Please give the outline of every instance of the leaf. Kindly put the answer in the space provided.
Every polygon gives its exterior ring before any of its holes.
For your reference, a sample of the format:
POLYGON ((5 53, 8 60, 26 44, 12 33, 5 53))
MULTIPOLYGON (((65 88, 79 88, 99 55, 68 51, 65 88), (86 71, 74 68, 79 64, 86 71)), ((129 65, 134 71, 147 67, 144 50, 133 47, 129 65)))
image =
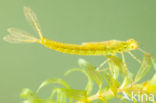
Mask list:
POLYGON ((64 92, 62 92, 59 88, 57 91, 57 103, 66 103, 66 96, 64 92))
POLYGON ((101 100, 97 100, 96 103, 108 103, 101 100))
POLYGON ((49 98, 53 98, 54 96, 57 92, 57 90, 60 88, 53 88, 52 91, 51 96, 50 94, 49 98))
POLYGON ((106 102, 114 97, 114 94, 110 88, 111 87, 106 86, 99 91, 98 92, 99 97, 100 95, 99 99, 100 99, 105 102, 106 102))
POLYGON ((156 70, 156 59, 152 57, 152 63, 155 70, 156 70))
POLYGON ((90 95, 93 89, 93 84, 94 86, 92 79, 90 78, 88 78, 88 82, 86 86, 86 89, 85 90, 87 91, 87 95, 90 95))
POLYGON ((53 78, 49 79, 45 81, 42 83, 41 84, 37 90, 36 92, 38 93, 40 90, 42 88, 50 84, 58 84, 62 85, 67 88, 71 88, 70 87, 64 80, 56 78, 53 78))
POLYGON ((25 100, 24 103, 42 103, 42 101, 38 99, 32 99, 28 100, 25 100))
POLYGON ((150 81, 151 84, 156 84, 156 72, 150 81))
POLYGON ((87 97, 87 92, 83 90, 78 90, 70 89, 60 88, 60 90, 61 90, 65 93, 67 97, 80 101, 86 101, 87 97))
POLYGON ((119 69, 117 68, 121 68, 120 69, 124 74, 125 77, 124 78, 123 82, 121 86, 121 88, 125 86, 126 86, 133 81, 133 76, 131 72, 129 71, 128 70, 128 69, 124 67, 123 61, 119 58, 115 56, 106 56, 110 58, 109 67, 110 69, 111 67, 110 71, 111 70, 110 72, 114 72, 110 74, 114 77, 114 79, 118 80, 117 79, 119 74, 119 69))
POLYGON ((102 85, 102 78, 101 74, 97 71, 96 72, 96 68, 92 65, 88 63, 88 62, 83 59, 79 59, 79 61, 78 61, 81 68, 83 68, 85 71, 89 76, 89 77, 93 79, 99 87, 100 89, 102 85))
POLYGON ((156 95, 156 73, 155 73, 151 80, 148 81, 143 84, 144 91, 145 90, 148 92, 156 95))
MULTIPOLYGON (((57 102, 60 103, 64 102, 65 101, 66 101, 67 96, 66 95, 62 90, 61 88, 54 88, 49 98, 49 99, 54 97, 55 94, 57 94, 57 102)), ((72 103, 72 99, 70 99, 70 103, 72 103)), ((67 102, 65 102, 65 103, 66 103, 67 102)))
POLYGON ((86 86, 86 89, 85 90, 87 91, 87 95, 90 95, 93 89, 93 82, 90 76, 82 69, 76 69, 78 68, 74 69, 71 69, 66 72, 65 75, 69 75, 71 72, 78 71, 82 72, 86 77, 87 75, 88 81, 88 82, 86 86))
POLYGON ((117 92, 118 87, 119 89, 120 83, 116 80, 105 70, 104 72, 104 76, 106 80, 106 81, 108 84, 110 88, 114 94, 115 96, 117 92))
POLYGON ((55 101, 48 99, 32 99, 28 100, 25 100, 24 103, 57 103, 55 101))
MULTIPOLYGON (((119 69, 120 67, 120 70, 125 74, 123 75, 127 75, 127 71, 128 72, 126 68, 125 68, 123 63, 121 59, 115 56, 107 56, 110 60, 109 64, 110 63, 116 65, 119 69)), ((114 68, 112 68, 111 72, 115 71, 114 70, 114 68)), ((115 72, 113 73, 119 73, 117 72, 119 71, 115 72)), ((116 75, 118 74, 113 74, 116 75)))
POLYGON ((123 88, 127 86, 133 82, 133 74, 130 72, 128 72, 128 76, 125 77, 123 81, 121 86, 119 87, 122 88, 123 88))
POLYGON ((107 100, 105 98, 101 97, 102 98, 98 98, 100 99, 95 102, 97 103, 107 103, 107 100))
POLYGON ((73 68, 75 69, 71 69, 66 72, 65 73, 64 75, 66 76, 73 72, 77 71, 81 72, 85 74, 85 73, 82 69, 78 68, 73 68))
POLYGON ((32 98, 36 98, 36 96, 34 92, 27 88, 24 88, 21 93, 20 96, 23 98, 28 99, 32 98))
POLYGON ((137 82, 144 77, 149 70, 150 70, 151 64, 151 55, 146 53, 145 52, 144 56, 141 66, 137 73, 135 78, 135 82, 137 82))
MULTIPOLYGON (((50 99, 41 99, 36 96, 34 92, 27 88, 26 88, 22 90, 21 95, 22 98, 27 99, 23 102, 26 103, 54 103, 56 102, 50 99)), ((63 103, 63 102, 62 101, 62 103, 63 103)))
MULTIPOLYGON (((57 103, 53 100, 49 99, 41 99, 37 102, 32 101, 34 102, 31 103, 57 103)), ((63 103, 63 102, 62 101, 62 103, 63 103)))
POLYGON ((109 70, 111 74, 114 79, 118 79, 119 73, 119 69, 111 60, 108 62, 109 66, 109 70))
POLYGON ((151 94, 156 95, 156 84, 155 83, 151 83, 151 81, 147 81, 143 83, 143 89, 147 94, 151 94))

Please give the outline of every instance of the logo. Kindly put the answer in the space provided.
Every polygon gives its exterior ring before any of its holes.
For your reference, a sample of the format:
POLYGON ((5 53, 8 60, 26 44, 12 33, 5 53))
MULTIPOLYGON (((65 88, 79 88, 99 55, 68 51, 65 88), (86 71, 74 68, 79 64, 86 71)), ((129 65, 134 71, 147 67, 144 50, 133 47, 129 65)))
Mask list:
POLYGON ((143 94, 139 92, 138 93, 130 92, 132 93, 128 96, 124 91, 123 94, 122 100, 126 100, 134 102, 134 101, 141 102, 146 101, 150 102, 154 101, 155 98, 153 94, 144 94, 146 93, 143 94))

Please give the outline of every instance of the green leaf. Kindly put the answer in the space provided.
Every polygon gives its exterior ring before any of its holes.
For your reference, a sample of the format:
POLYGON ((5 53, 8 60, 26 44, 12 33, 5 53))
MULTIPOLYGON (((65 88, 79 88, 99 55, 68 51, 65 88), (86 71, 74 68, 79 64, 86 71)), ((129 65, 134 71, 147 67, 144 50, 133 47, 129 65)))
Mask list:
POLYGON ((28 100, 25 100, 24 103, 57 103, 55 101, 48 99, 32 99, 28 100))
POLYGON ((121 86, 119 87, 122 88, 123 88, 127 86, 133 82, 133 74, 130 72, 128 72, 128 76, 125 77, 123 81, 121 86))
POLYGON ((63 90, 58 89, 57 92, 57 103, 66 103, 66 96, 64 92, 61 91, 63 90))
POLYGON ((59 88, 53 88, 52 91, 51 96, 50 94, 49 98, 53 98, 54 96, 57 92, 59 88))
POLYGON ((115 96, 117 92, 117 90, 120 86, 120 83, 116 80, 105 70, 104 71, 104 76, 106 80, 106 81, 108 84, 110 88, 114 94, 115 96))
MULTIPOLYGON (((49 99, 54 98, 55 98, 54 95, 57 94, 57 103, 66 103, 67 97, 65 93, 59 88, 53 88, 52 92, 49 98, 49 99)), ((71 102, 70 101, 70 103, 71 103, 71 102)))
POLYGON ((124 65, 123 61, 119 58, 115 56, 107 56, 110 60, 109 65, 109 69, 111 73, 111 75, 115 78, 113 79, 117 79, 120 72, 119 69, 121 70, 124 75, 124 80, 122 84, 122 87, 127 85, 131 82, 133 81, 133 77, 132 73, 128 70, 128 68, 125 68, 126 65, 126 67, 127 67, 126 63, 125 66, 124 66, 124 65))
POLYGON ((156 84, 156 72, 150 81, 150 84, 156 84))
POLYGON ((90 78, 88 78, 88 82, 86 86, 86 89, 85 90, 87 91, 87 95, 90 95, 93 89, 93 84, 94 86, 92 79, 90 78))
POLYGON ((38 99, 28 99, 30 100, 25 100, 24 103, 42 103, 42 101, 38 99))
POLYGON ((67 97, 80 101, 85 101, 87 98, 87 92, 83 90, 78 90, 70 89, 60 88, 60 90, 61 90, 65 93, 67 97))
POLYGON ((109 68, 111 69, 109 69, 111 73, 111 75, 112 75, 114 79, 118 79, 119 75, 119 68, 115 65, 114 64, 111 60, 109 63, 109 68))
MULTIPOLYGON (((123 63, 121 59, 115 56, 107 56, 110 60, 110 62, 108 63, 110 63, 117 66, 119 69, 120 67, 120 70, 125 74, 123 75, 127 75, 127 71, 128 72, 123 63)), ((112 70, 109 72, 114 73, 118 73, 120 71, 115 71, 113 67, 112 70)), ((118 74, 114 74, 112 75, 116 75, 118 74)), ((116 67, 115 66, 115 68, 116 68, 116 67)), ((110 67, 110 69, 111 69, 111 68, 110 67)))
MULTIPOLYGON (((40 99, 39 102, 31 102, 34 103, 57 103, 53 100, 49 99, 40 99)), ((60 103, 61 103, 61 102, 60 101, 60 103)), ((63 102, 62 101, 62 103, 63 103, 63 102)))
POLYGON ((151 67, 151 55, 146 53, 145 52, 144 56, 141 66, 137 73, 135 78, 135 82, 137 82, 143 78, 150 69, 151 67))
POLYGON ((36 96, 34 92, 27 88, 24 88, 21 93, 20 96, 23 98, 28 99, 32 98, 36 98, 36 96))
POLYGON ((95 102, 97 103, 107 103, 107 100, 104 98, 98 98, 100 99, 95 102))
POLYGON ((93 82, 91 78, 86 72, 86 71, 83 70, 85 69, 79 69, 75 68, 77 69, 71 69, 66 72, 65 75, 69 75, 71 73, 75 71, 79 71, 82 72, 86 77, 87 75, 88 81, 88 82, 86 86, 86 89, 85 90, 87 91, 87 95, 90 95, 93 89, 93 82))
POLYGON ((78 71, 84 73, 86 75, 84 71, 82 69, 78 68, 73 68, 75 69, 71 69, 66 72, 65 73, 64 75, 66 76, 73 72, 78 71))
MULTIPOLYGON (((103 98, 102 99, 104 102, 107 102, 107 100, 109 100, 112 99, 114 97, 114 94, 110 88, 110 87, 106 86, 99 91, 98 91, 98 95, 103 98)), ((101 99, 101 98, 100 99, 101 99)))
POLYGON ((102 85, 102 78, 101 74, 97 71, 96 72, 96 68, 92 65, 83 59, 79 59, 79 61, 78 61, 81 68, 83 68, 89 76, 89 77, 93 79, 99 87, 100 89, 102 85))
POLYGON ((70 87, 64 80, 56 78, 52 78, 47 80, 42 83, 41 84, 37 90, 37 94, 40 90, 40 89, 50 84, 58 84, 62 85, 67 88, 71 88, 70 87))
MULTIPOLYGON (((25 103, 54 103, 56 102, 50 99, 41 99, 36 96, 34 92, 27 88, 26 88, 22 90, 21 95, 22 98, 26 99, 28 99, 23 102, 25 103)), ((62 103, 63 103, 63 102, 62 101, 62 103)))
POLYGON ((152 63, 155 70, 156 70, 156 59, 152 57, 152 63))
POLYGON ((96 103, 108 103, 101 100, 97 100, 96 103))

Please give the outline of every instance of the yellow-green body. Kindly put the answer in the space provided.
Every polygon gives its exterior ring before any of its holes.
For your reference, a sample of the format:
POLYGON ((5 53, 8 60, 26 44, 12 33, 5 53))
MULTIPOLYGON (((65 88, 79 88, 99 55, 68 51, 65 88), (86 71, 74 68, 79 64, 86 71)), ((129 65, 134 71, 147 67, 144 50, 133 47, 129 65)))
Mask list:
POLYGON ((44 38, 42 39, 41 39, 40 43, 48 48, 55 50, 59 52, 71 54, 82 55, 113 55, 117 53, 129 51, 132 49, 130 48, 129 47, 129 43, 130 45, 129 41, 134 42, 133 38, 128 41, 121 41, 113 40, 101 42, 94 42, 88 43, 84 43, 80 45, 74 44, 70 44, 59 42, 58 42, 44 38))

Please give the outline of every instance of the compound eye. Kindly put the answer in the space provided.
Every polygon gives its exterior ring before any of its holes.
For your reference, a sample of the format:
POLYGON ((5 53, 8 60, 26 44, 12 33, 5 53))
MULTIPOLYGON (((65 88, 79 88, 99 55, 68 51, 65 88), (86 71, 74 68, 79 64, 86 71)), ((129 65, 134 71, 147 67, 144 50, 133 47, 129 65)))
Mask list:
POLYGON ((128 42, 130 43, 134 42, 134 39, 129 39, 128 42))
POLYGON ((135 45, 134 43, 130 45, 131 50, 132 49, 136 49, 137 45, 136 47, 136 43, 135 45))

